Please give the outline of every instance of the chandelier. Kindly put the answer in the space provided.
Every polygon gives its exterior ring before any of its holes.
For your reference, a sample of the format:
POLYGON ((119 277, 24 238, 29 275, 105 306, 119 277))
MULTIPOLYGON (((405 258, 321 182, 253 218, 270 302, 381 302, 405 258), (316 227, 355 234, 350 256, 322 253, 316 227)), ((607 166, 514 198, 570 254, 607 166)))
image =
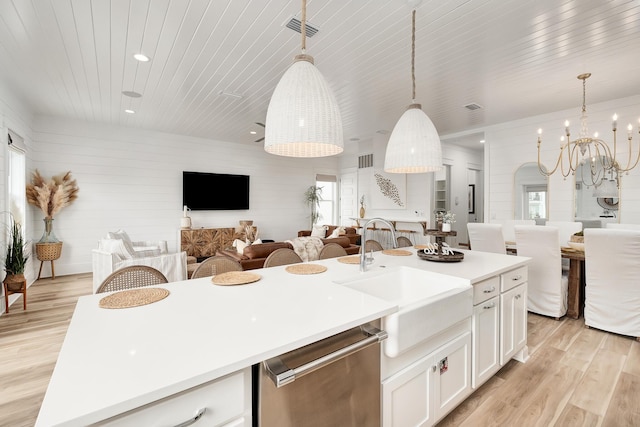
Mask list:
POLYGON ((580 132, 578 138, 572 141, 568 121, 564 123, 565 127, 566 143, 564 135, 561 139, 560 153, 553 169, 549 171, 541 162, 540 153, 542 129, 538 129, 538 139, 537 143, 538 155, 538 166, 541 173, 547 176, 554 174, 558 169, 565 178, 570 174, 575 175, 577 168, 581 165, 590 171, 586 178, 582 175, 581 179, 585 184, 596 187, 606 184, 615 179, 617 189, 619 186, 621 173, 628 172, 637 166, 640 159, 640 148, 634 158, 632 142, 632 124, 627 125, 627 162, 625 166, 621 166, 621 162, 617 159, 617 113, 613 117, 612 127, 613 135, 613 149, 609 147, 606 142, 598 138, 598 132, 594 133, 593 137, 589 136, 586 108, 586 81, 592 73, 585 73, 577 76, 583 83, 583 101, 580 122, 580 132), (605 176, 609 174, 609 180, 605 176))

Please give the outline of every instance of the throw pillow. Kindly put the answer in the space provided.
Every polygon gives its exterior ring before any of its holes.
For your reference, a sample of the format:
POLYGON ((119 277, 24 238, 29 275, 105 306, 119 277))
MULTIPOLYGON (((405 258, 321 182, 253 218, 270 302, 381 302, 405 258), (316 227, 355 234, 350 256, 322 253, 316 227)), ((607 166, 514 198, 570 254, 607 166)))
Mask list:
POLYGON ((336 227, 329 237, 330 238, 336 238, 340 236, 341 235, 345 234, 345 230, 344 227, 336 227))
POLYGON ((104 239, 99 242, 99 249, 106 252, 114 254, 121 260, 133 258, 133 252, 129 252, 124 244, 123 240, 119 239, 104 239))
POLYGON ((252 245, 258 244, 262 244, 262 240, 260 239, 256 239, 253 243, 252 241, 252 245))
POLYGON ((120 229, 118 231, 114 232, 109 232, 108 235, 109 239, 117 239, 122 240, 128 252, 129 251, 132 255, 134 252, 134 250, 132 242, 130 238, 124 230, 120 229))
POLYGON ((243 254, 243 252, 247 244, 246 242, 238 239, 235 239, 232 245, 236 248, 236 249, 239 254, 243 254))
POLYGON ((328 227, 326 226, 314 226, 311 232, 311 236, 314 237, 325 238, 328 227))

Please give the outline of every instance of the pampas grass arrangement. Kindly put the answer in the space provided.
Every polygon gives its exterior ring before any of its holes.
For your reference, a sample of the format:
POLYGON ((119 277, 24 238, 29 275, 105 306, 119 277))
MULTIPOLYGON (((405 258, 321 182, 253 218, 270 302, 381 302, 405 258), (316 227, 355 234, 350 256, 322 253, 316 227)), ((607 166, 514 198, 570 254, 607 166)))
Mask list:
POLYGON ((48 181, 45 180, 36 168, 32 175, 32 183, 27 185, 26 190, 26 194, 27 202, 39 208, 45 215, 45 219, 50 219, 62 209, 76 200, 79 189, 75 179, 72 179, 70 171, 53 177, 48 181))

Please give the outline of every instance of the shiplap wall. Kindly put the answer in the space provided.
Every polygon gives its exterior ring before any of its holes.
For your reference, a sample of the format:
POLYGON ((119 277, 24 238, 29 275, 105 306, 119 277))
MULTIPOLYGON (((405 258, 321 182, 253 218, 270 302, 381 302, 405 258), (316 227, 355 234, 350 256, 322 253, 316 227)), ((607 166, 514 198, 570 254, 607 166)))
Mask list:
MULTIPOLYGON (((575 108, 497 125, 485 129, 486 149, 485 158, 486 162, 485 221, 512 219, 514 210, 513 179, 515 170, 525 162, 537 162, 537 128, 543 128, 543 135, 541 157, 543 163, 550 169, 554 166, 559 152, 560 138, 564 133, 564 121, 569 120, 573 140, 578 135, 579 127, 580 107, 575 108)), ((587 106, 589 130, 591 134, 595 131, 599 131, 599 137, 612 145, 612 115, 618 113, 618 152, 623 146, 626 151, 627 124, 632 123, 636 150, 639 144, 638 123, 640 115, 640 95, 587 106)), ((558 171, 549 178, 549 220, 558 221, 568 221, 574 219, 574 176, 564 179, 558 171)), ((640 223, 640 165, 622 178, 620 209, 618 215, 620 222, 640 223)), ((627 159, 626 153, 620 153, 621 159, 627 159)))
MULTIPOLYGON (((182 211, 182 170, 250 175, 250 211, 199 211, 190 213, 193 227, 230 227, 238 225, 238 220, 254 220, 262 238, 284 240, 297 236, 298 230, 308 228, 308 211, 303 195, 308 186, 314 184, 316 172, 337 174, 338 161, 334 158, 314 159, 293 159, 266 154, 261 144, 244 145, 128 128, 119 128, 93 123, 70 121, 52 117, 38 117, 33 128, 32 168, 37 168, 45 178, 71 169, 80 189, 77 201, 59 213, 55 219, 54 229, 58 237, 65 242, 61 259, 56 262, 56 275, 91 271, 91 251, 107 232, 122 228, 135 240, 167 240, 171 251, 179 248, 178 236, 182 211)), ((211 197, 224 197, 225 188, 202 188, 211 197)), ((31 238, 38 239, 44 228, 38 217, 35 221, 31 238)))

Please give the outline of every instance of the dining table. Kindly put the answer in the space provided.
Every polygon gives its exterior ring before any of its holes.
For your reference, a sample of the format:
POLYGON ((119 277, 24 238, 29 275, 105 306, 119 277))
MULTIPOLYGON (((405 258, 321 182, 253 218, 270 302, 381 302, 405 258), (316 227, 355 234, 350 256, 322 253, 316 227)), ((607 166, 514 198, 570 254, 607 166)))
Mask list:
POLYGON ((584 308, 585 273, 585 252, 581 250, 575 249, 568 247, 561 247, 561 257, 569 260, 568 290, 567 303, 567 317, 578 319, 582 313, 584 308))
MULTIPOLYGON (((561 246, 561 257, 569 260, 568 288, 567 303, 567 317, 577 319, 583 314, 584 304, 585 278, 585 252, 582 250, 561 246)), ((506 254, 517 255, 517 248, 514 242, 506 242, 506 254)))

